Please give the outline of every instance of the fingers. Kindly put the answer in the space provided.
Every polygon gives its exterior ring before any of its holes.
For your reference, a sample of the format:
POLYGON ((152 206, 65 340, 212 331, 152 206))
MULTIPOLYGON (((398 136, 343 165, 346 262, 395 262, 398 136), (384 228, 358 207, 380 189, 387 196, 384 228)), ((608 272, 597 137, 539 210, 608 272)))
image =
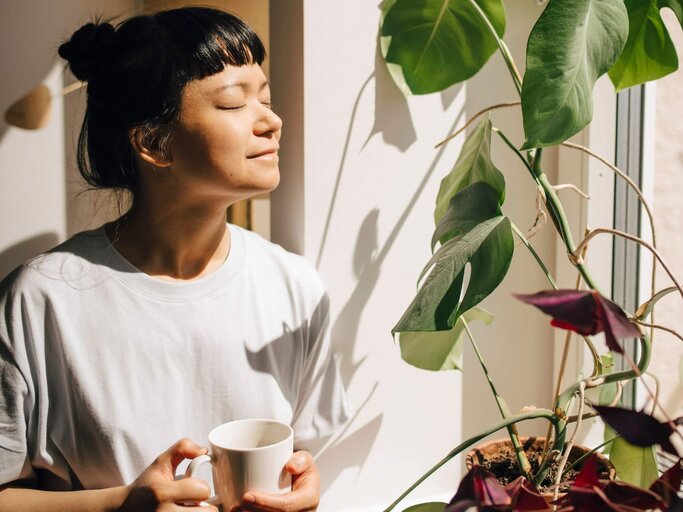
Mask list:
POLYGON ((159 491, 158 496, 159 502, 199 502, 209 499, 211 492, 209 485, 202 480, 194 478, 185 478, 170 483, 159 491))
POLYGON ((185 459, 191 459, 203 454, 207 453, 208 449, 197 444, 188 438, 182 438, 171 446, 156 459, 155 464, 170 466, 174 474, 177 465, 185 459))
POLYGON ((316 510, 319 500, 318 493, 309 489, 302 489, 281 495, 267 494, 263 494, 255 492, 248 492, 243 498, 243 502, 246 506, 246 510, 261 510, 283 512, 303 512, 316 510))
POLYGON ((319 503, 319 473, 310 452, 300 451, 294 454, 286 464, 286 470, 293 475, 293 491, 279 495, 254 492, 247 492, 243 497, 243 504, 246 510, 261 510, 283 512, 294 512, 315 511, 319 503))
POLYGON ((159 508, 158 507, 158 512, 218 512, 218 508, 214 506, 188 506, 172 504, 167 504, 159 508))

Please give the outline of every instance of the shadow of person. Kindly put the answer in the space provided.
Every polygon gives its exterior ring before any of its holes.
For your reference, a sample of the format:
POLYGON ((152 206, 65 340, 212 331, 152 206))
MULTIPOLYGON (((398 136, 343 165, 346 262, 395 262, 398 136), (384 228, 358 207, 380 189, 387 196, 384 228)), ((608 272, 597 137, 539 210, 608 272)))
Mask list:
POLYGON ((0 252, 0 279, 2 279, 17 267, 29 259, 50 249, 57 245, 59 241, 57 234, 49 232, 31 237, 13 245, 0 252))

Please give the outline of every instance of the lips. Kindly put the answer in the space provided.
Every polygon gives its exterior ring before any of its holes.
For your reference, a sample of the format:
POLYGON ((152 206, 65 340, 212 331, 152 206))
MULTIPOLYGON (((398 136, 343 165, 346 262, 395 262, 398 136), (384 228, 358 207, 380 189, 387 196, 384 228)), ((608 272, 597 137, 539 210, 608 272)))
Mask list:
POLYGON ((279 151, 279 146, 276 146, 276 147, 265 149, 257 153, 247 156, 248 159, 258 158, 263 156, 277 154, 278 149, 279 151))

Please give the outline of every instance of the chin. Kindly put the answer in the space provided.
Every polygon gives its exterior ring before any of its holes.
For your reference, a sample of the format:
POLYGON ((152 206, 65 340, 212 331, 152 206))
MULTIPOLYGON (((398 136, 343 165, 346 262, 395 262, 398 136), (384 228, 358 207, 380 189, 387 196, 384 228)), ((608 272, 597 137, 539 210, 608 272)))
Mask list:
POLYGON ((275 172, 272 176, 260 176, 259 179, 252 182, 242 187, 243 197, 242 199, 247 199, 259 195, 268 193, 274 190, 278 187, 280 180, 279 172, 275 172))
POLYGON ((263 180, 259 180, 258 186, 258 193, 266 193, 276 189, 280 182, 280 176, 279 169, 277 168, 271 173, 266 176, 262 176, 263 180))

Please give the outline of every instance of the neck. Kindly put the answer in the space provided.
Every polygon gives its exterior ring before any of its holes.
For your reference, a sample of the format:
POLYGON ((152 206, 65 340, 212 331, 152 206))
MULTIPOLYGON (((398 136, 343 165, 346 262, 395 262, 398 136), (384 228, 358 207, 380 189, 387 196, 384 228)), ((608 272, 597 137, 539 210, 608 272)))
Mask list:
POLYGON ((166 280, 188 280, 198 278, 211 273, 221 266, 227 257, 230 247, 230 236, 226 224, 226 204, 187 204, 164 201, 156 203, 148 198, 136 198, 132 208, 123 216, 105 227, 107 233, 115 248, 136 267, 147 274, 166 280))

